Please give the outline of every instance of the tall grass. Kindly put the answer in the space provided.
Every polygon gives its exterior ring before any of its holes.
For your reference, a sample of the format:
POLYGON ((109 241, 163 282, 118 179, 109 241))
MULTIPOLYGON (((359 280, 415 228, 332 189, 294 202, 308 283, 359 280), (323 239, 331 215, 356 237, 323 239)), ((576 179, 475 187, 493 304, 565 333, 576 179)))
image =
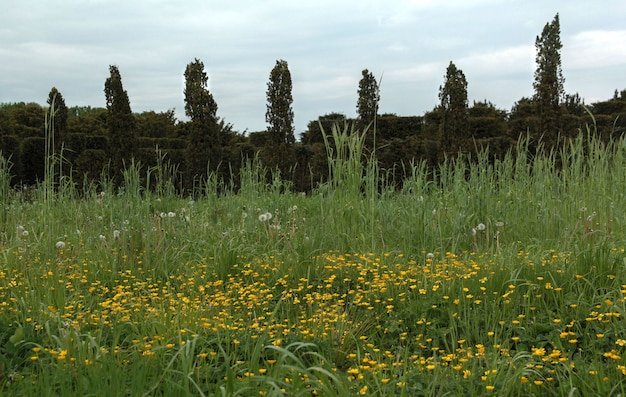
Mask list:
MULTIPOLYGON (((278 174, 268 180, 267 171, 257 160, 244 165, 237 194, 210 180, 191 197, 175 196, 172 181, 176 172, 162 157, 156 168, 145 169, 132 161, 124 172, 124 185, 115 192, 104 176, 99 187, 84 188, 80 195, 71 182, 62 189, 46 180, 30 196, 9 189, 10 163, 0 157, 0 198, 3 203, 0 278, 0 391, 9 395, 337 395, 624 395, 626 333, 622 324, 626 309, 625 240, 626 143, 620 139, 606 143, 584 133, 559 150, 531 153, 525 138, 503 159, 491 161, 488 151, 447 160, 434 170, 419 162, 410 165, 401 191, 387 186, 373 157, 363 152, 364 133, 344 124, 325 134, 330 179, 307 197, 290 191, 278 174), (154 189, 142 187, 154 180, 154 189)), ((46 178, 61 175, 50 168, 46 178)))
POLYGON ((9 159, 6 158, 0 150, 0 233, 6 233, 5 224, 7 217, 7 211, 10 203, 11 185, 12 176, 11 173, 12 164, 9 159))

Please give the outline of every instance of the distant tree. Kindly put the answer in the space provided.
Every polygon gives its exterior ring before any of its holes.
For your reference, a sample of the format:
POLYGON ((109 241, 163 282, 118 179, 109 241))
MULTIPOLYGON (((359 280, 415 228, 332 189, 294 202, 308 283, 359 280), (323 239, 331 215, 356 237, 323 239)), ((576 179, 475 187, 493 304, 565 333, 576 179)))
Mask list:
POLYGON ((125 163, 130 161, 134 155, 135 141, 135 119, 131 109, 128 94, 123 88, 121 75, 117 66, 110 65, 110 77, 106 79, 104 89, 106 99, 107 117, 107 124, 109 136, 109 145, 111 153, 112 181, 118 186, 121 182, 125 163))
POLYGON ((469 121, 467 85, 467 81, 463 72, 451 61, 446 72, 444 85, 439 88, 440 106, 443 112, 443 115, 440 126, 440 142, 442 149, 446 152, 455 152, 459 150, 464 140, 468 138, 469 121))
POLYGON ((98 107, 94 108, 90 106, 73 106, 68 109, 68 118, 88 116, 94 114, 101 114, 102 110, 106 111, 106 109, 98 107))
POLYGON ((187 171, 191 180, 199 178, 204 179, 207 175, 207 171, 217 172, 221 166, 224 140, 222 135, 225 129, 230 128, 218 120, 217 113, 218 106, 208 88, 208 77, 205 71, 203 62, 196 58, 193 62, 189 63, 184 71, 185 83, 184 95, 185 99, 185 113, 190 119, 187 128, 188 147, 186 157, 187 171))
POLYGON ((11 133, 10 120, 11 112, 10 108, 7 107, 6 104, 0 103, 0 137, 5 135, 9 135, 11 133))
POLYGON ((357 111, 360 127, 364 128, 373 123, 378 111, 378 105, 380 100, 380 96, 378 84, 373 74, 366 69, 362 70, 362 77, 359 83, 357 107, 357 111))
POLYGON ((193 121, 206 121, 217 122, 217 113, 218 107, 212 95, 208 90, 208 77, 205 71, 203 62, 196 58, 193 62, 189 63, 186 68, 184 75, 185 79, 185 87, 184 91, 185 101, 185 113, 193 121))
POLYGON ((44 131, 45 109, 40 105, 36 103, 28 103, 20 102, 8 106, 7 110, 9 111, 10 115, 8 130, 9 134, 21 137, 34 136, 44 136, 44 131))
POLYGON ((69 108, 68 117, 67 134, 83 134, 88 136, 101 135, 107 135, 107 120, 108 112, 106 108, 93 108, 89 106, 78 107, 77 106, 69 108))
POLYGON ((572 115, 583 116, 585 113, 585 106, 584 99, 577 93, 572 95, 568 94, 565 95, 562 104, 567 113, 572 115))
POLYGON ((50 92, 47 101, 48 104, 52 109, 54 115, 53 122, 53 126, 55 146, 59 147, 67 128, 68 110, 63 97, 56 87, 53 87, 50 92))
POLYGON ((469 121, 469 135, 475 139, 499 137, 506 135, 506 127, 507 113, 503 110, 497 109, 494 104, 485 100, 485 101, 474 102, 472 106, 468 109, 469 121))
POLYGON ((615 117, 626 118, 626 101, 619 99, 611 99, 609 100, 601 101, 591 104, 591 108, 594 115, 609 115, 615 118, 615 117))
POLYGON ((288 67, 288 63, 284 60, 277 60, 275 65, 270 74, 266 92, 267 98, 266 123, 268 123, 267 132, 267 145, 263 154, 262 158, 266 166, 273 168, 277 167, 283 175, 295 164, 295 156, 293 150, 293 145, 295 141, 293 119, 294 121, 294 113, 292 107, 293 100, 292 93, 292 78, 288 67))
POLYGON ((344 114, 333 112, 335 113, 326 114, 318 117, 318 119, 307 122, 307 130, 302 133, 299 141, 304 144, 309 144, 318 143, 323 144, 324 140, 322 134, 322 128, 326 134, 330 134, 333 124, 337 124, 339 126, 343 126, 346 121, 346 117, 344 114))
POLYGON ((137 130, 138 136, 145 137, 172 138, 176 137, 177 128, 176 127, 176 117, 173 109, 163 112, 146 111, 136 116, 137 130))
MULTIPOLYGON (((560 104, 564 97, 564 79, 562 75, 561 64, 561 57, 560 52, 562 45, 560 38, 560 29, 559 16, 557 13, 553 20, 545 25, 540 36, 537 36, 535 43, 536 51, 536 62, 537 68, 535 72, 533 86, 535 91, 533 99, 536 103, 539 116, 539 124, 540 132, 545 137, 547 133, 554 138, 558 135, 560 128, 561 111, 560 104)), ((552 138, 546 137, 548 141, 552 141, 552 138)))
POLYGON ((532 98, 527 97, 523 97, 516 101, 513 105, 510 114, 510 119, 515 119, 531 117, 537 117, 536 105, 532 98))

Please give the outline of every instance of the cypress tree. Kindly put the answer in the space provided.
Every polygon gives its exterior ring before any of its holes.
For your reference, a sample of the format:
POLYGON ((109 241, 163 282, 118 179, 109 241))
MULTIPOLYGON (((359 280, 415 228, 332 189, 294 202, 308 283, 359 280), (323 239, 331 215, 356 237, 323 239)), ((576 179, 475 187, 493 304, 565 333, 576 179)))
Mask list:
POLYGON ((186 153, 187 172, 191 180, 196 179, 204 180, 207 176, 207 171, 217 172, 221 164, 223 149, 223 127, 219 122, 217 115, 218 106, 208 88, 208 76, 204 69, 204 64, 197 57, 193 62, 189 63, 184 71, 185 83, 184 95, 185 99, 185 113, 190 119, 187 128, 188 143, 186 153))
POLYGON ((128 94, 123 88, 121 75, 117 66, 110 65, 110 77, 106 79, 104 91, 105 92, 107 113, 107 124, 109 136, 109 144, 112 172, 112 179, 115 185, 121 184, 125 164, 129 162, 134 157, 135 139, 135 119, 131 109, 128 94))
POLYGON ((562 47, 560 36, 560 29, 559 16, 557 13, 553 20, 545 25, 540 36, 537 36, 535 43, 536 51, 536 63, 537 67, 535 73, 533 86, 535 91, 534 98, 539 116, 539 123, 540 133, 547 137, 548 142, 553 140, 548 137, 556 137, 560 129, 561 119, 561 113, 560 104, 564 97, 564 79, 562 75, 560 51, 562 47))
POLYGON ((67 129, 68 109, 62 94, 58 91, 56 87, 53 87, 50 92, 47 101, 48 105, 52 107, 52 111, 54 115, 54 126, 53 124, 54 133, 55 149, 59 148, 64 135, 67 129))
POLYGON ((270 74, 266 95, 267 99, 266 121, 268 124, 266 146, 262 158, 266 166, 279 169, 283 175, 295 164, 295 156, 293 148, 295 141, 293 119, 294 121, 294 113, 292 107, 293 100, 292 93, 292 78, 288 67, 288 63, 284 60, 277 60, 275 65, 270 74))
POLYGON ((443 112, 443 116, 440 126, 440 142, 442 149, 446 152, 456 153, 460 148, 467 137, 469 124, 468 98, 467 89, 467 81, 463 72, 451 61, 446 72, 444 85, 440 87, 440 91, 439 95, 441 108, 443 112))
POLYGON ((358 117, 365 126, 372 122, 377 114, 380 97, 378 84, 372 73, 366 69, 362 70, 362 77, 359 83, 357 109, 358 117))

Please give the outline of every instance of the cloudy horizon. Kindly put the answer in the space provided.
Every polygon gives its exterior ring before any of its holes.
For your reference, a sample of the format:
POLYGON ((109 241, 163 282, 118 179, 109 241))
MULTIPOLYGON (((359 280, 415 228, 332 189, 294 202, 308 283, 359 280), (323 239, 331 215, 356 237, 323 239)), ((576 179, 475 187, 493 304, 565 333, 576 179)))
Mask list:
POLYGON ((566 93, 578 93, 587 104, 611 98, 615 89, 626 89, 626 31, 623 21, 626 16, 626 2, 613 0, 595 3, 593 7, 578 1, 555 1, 453 0, 335 1, 239 0, 227 2, 193 0, 181 3, 170 0, 108 1, 103 0, 44 2, 25 0, 10 6, 0 18, 0 102, 36 102, 44 105, 51 87, 56 86, 69 106, 105 107, 103 88, 111 65, 118 66, 134 112, 175 110, 178 118, 184 121, 184 67, 196 58, 201 60, 209 77, 209 88, 219 106, 218 115, 240 132, 265 130, 266 89, 271 69, 279 59, 287 60, 292 77, 296 134, 303 132, 308 122, 332 111, 355 117, 358 83, 365 68, 380 79, 381 98, 380 113, 393 113, 403 116, 422 115, 438 105, 438 92, 450 60, 467 75, 469 102, 486 100, 507 112, 518 99, 531 96, 535 62, 535 38, 556 13, 560 15, 563 71, 566 93))

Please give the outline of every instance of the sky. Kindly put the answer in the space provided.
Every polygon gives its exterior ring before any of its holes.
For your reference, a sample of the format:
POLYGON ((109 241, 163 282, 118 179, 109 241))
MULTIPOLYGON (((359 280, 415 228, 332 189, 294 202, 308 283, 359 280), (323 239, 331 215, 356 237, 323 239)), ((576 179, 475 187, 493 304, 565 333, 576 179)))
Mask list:
POLYGON ((380 112, 407 116, 422 115, 437 106, 439 89, 451 60, 467 77, 469 102, 488 100, 500 109, 509 110, 518 99, 531 96, 535 67, 535 39, 559 12, 563 48, 561 54, 566 93, 578 93, 587 104, 612 98, 615 89, 626 90, 626 0, 581 1, 577 0, 265 0, 24 0, 18 1, 0 0, 5 6, 0 16, 0 102, 35 102, 44 105, 52 87, 58 88, 68 106, 105 107, 104 83, 109 74, 109 65, 118 65, 133 112, 175 110, 178 120, 187 120, 184 111, 184 69, 196 58, 202 61, 209 78, 209 89, 218 104, 218 115, 240 132, 265 130, 266 92, 270 72, 280 58, 288 62, 293 82, 293 106, 296 135, 305 130, 307 123, 334 111, 355 118, 358 86, 362 70, 367 69, 380 81, 380 112))

